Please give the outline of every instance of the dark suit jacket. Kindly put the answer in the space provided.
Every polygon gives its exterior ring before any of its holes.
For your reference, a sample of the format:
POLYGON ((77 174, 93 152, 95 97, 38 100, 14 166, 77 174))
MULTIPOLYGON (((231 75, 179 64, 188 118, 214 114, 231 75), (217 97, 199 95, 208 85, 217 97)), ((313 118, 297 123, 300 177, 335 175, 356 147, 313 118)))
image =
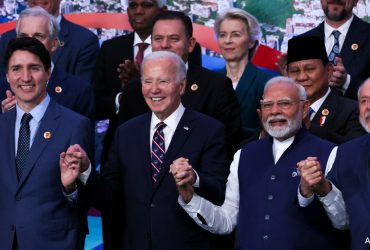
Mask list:
POLYGON ((359 114, 358 106, 357 102, 338 95, 335 91, 332 90, 323 103, 318 111, 313 118, 311 122, 310 132, 322 138, 330 141, 336 144, 341 144, 349 140, 362 135, 366 134, 366 132, 362 127, 360 123, 358 118, 359 114), (328 110, 329 114, 326 116, 323 115, 323 110, 328 110), (325 116, 325 123, 321 125, 320 120, 325 116))
POLYGON ((224 197, 226 179, 228 174, 228 163, 224 146, 224 130, 222 124, 211 118, 187 108, 177 127, 164 159, 164 168, 160 175, 156 184, 152 185, 150 165, 151 158, 150 153, 150 129, 151 113, 147 113, 133 119, 118 127, 110 156, 110 160, 104 172, 104 189, 105 205, 114 200, 120 199, 123 203, 123 208, 120 212, 123 218, 121 225, 124 229, 121 233, 122 248, 117 247, 112 249, 168 250, 173 249, 186 250, 191 249, 198 250, 216 249, 211 240, 211 234, 197 226, 181 207, 178 203, 178 192, 173 178, 169 171, 169 166, 176 158, 183 157, 188 158, 190 163, 199 175, 199 188, 195 188, 195 192, 220 205, 223 201, 224 197))
MULTIPOLYGON (((92 86, 84 80, 81 79, 65 72, 58 67, 54 67, 49 81, 47 86, 47 90, 50 97, 63 106, 68 108, 89 118, 94 122, 95 110, 94 95, 92 86)), ((10 88, 5 78, 0 83, 0 97, 1 101, 6 98, 5 91, 10 88)))
MULTIPOLYGON (((344 65, 347 71, 347 73, 351 75, 351 81, 349 86, 345 94, 346 97, 353 99, 357 99, 357 90, 360 85, 370 76, 370 24, 360 19, 355 15, 350 26, 347 34, 342 48, 339 55, 343 60, 344 65), (357 49, 354 49, 352 45, 354 45, 357 44, 357 49)), ((314 36, 318 36, 325 40, 324 27, 324 23, 321 23, 319 26, 303 34, 304 35, 314 36)))
MULTIPOLYGON (((97 36, 87 29, 71 22, 62 17, 60 24, 59 40, 63 45, 56 50, 52 57, 52 62, 63 70, 73 75, 79 76, 86 81, 90 82, 93 68, 95 64, 97 54, 99 50, 99 42, 97 36)), ((6 66, 4 60, 4 55, 9 41, 16 37, 15 29, 7 32, 2 35, 0 41, 0 75, 1 77, 5 76, 5 72, 6 66)))
MULTIPOLYGON (((190 107, 195 110, 210 116, 220 121, 225 125, 226 133, 227 146, 230 158, 234 153, 237 146, 241 139, 241 125, 240 110, 237 98, 230 79, 220 74, 195 65, 189 64, 187 75, 187 80, 185 92, 182 98, 182 102, 186 106, 190 107)), ((141 91, 141 84, 139 80, 134 82, 130 82, 121 97, 119 120, 120 124, 136 116, 149 111, 149 108, 146 103, 141 91)))
POLYGON ((33 143, 31 147, 24 171, 21 180, 17 181, 15 162, 15 126, 16 112, 15 108, 0 116, 0 166, 0 218, 1 222, 0 229, 0 240, 2 249, 12 249, 13 240, 16 233, 19 249, 81 249, 81 243, 87 231, 86 212, 73 207, 62 193, 59 163, 59 156, 61 152, 66 151, 70 145, 78 143, 88 152, 91 158, 93 154, 93 128, 89 120, 59 105, 51 100, 38 129, 33 143), (45 132, 50 132, 50 139, 45 136, 45 132))

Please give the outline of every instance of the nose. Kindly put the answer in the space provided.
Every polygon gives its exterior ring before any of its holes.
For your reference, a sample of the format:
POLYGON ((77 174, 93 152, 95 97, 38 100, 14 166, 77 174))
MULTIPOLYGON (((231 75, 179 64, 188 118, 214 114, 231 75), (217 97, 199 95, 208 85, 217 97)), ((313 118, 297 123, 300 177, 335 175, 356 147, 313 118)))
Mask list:
POLYGON ((29 70, 23 70, 22 73, 21 78, 23 82, 29 82, 31 79, 31 75, 29 70))
POLYGON ((139 4, 135 10, 135 14, 144 14, 145 13, 145 9, 139 4))
POLYGON ((157 82, 153 82, 150 86, 150 92, 155 94, 156 93, 160 92, 159 84, 157 82))
POLYGON ((163 38, 163 40, 161 42, 161 48, 164 49, 169 49, 171 47, 170 44, 169 39, 167 38, 163 38))
POLYGON ((272 113, 270 114, 280 114, 281 113, 281 109, 276 102, 274 103, 273 103, 272 107, 270 112, 272 113))

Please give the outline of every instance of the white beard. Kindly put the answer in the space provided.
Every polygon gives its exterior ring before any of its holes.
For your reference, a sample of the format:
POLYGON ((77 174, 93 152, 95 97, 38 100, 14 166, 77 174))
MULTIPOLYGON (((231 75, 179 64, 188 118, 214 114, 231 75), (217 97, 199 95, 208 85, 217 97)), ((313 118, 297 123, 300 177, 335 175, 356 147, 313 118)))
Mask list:
POLYGON ((288 138, 293 135, 297 131, 300 129, 302 122, 302 114, 300 114, 300 115, 295 118, 297 119, 289 119, 282 115, 270 116, 266 119, 268 120, 263 122, 263 125, 267 133, 271 136, 277 139, 284 139, 288 138), (278 119, 285 120, 287 121, 287 125, 281 126, 271 126, 269 122, 274 119, 278 119))
MULTIPOLYGON (((362 117, 360 115, 359 119, 360 123, 364 129, 365 129, 367 133, 370 133, 370 126, 368 123, 367 125, 366 118, 362 117)), ((366 117, 370 116, 370 112, 369 112, 365 114, 365 117, 366 117)))

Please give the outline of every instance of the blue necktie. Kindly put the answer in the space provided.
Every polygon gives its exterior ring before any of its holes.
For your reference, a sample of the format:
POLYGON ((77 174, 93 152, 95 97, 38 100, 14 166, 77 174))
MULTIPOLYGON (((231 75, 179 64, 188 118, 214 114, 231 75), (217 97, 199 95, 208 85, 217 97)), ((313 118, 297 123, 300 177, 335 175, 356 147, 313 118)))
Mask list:
POLYGON ((26 113, 22 116, 21 122, 21 126, 19 132, 18 143, 16 161, 16 170, 18 179, 19 181, 22 176, 25 162, 27 158, 30 146, 30 128, 29 123, 32 118, 32 114, 26 113))
POLYGON ((163 167, 163 161, 165 153, 165 143, 163 130, 166 126, 166 124, 162 122, 161 122, 156 125, 156 130, 153 136, 152 142, 151 161, 151 168, 153 184, 157 182, 158 178, 163 167))
POLYGON ((336 65, 335 57, 339 55, 340 50, 339 45, 339 37, 341 33, 339 31, 335 30, 332 33, 332 34, 334 37, 334 44, 330 53, 329 54, 328 58, 330 62, 334 65, 336 65))

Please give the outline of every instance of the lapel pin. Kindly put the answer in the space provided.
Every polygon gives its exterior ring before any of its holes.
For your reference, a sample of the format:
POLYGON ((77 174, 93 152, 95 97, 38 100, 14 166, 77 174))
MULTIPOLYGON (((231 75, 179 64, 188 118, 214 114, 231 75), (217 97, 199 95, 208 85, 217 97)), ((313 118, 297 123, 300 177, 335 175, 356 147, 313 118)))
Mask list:
POLYGON ((189 127, 185 126, 184 127, 185 130, 189 130, 189 127))
POLYGON ((44 133, 44 138, 46 139, 50 139, 51 137, 51 132, 47 132, 49 131, 45 132, 44 133))
POLYGON ((55 92, 57 93, 61 93, 62 91, 62 87, 58 86, 56 87, 55 88, 55 92))
POLYGON ((197 91, 198 89, 198 85, 196 84, 192 84, 191 87, 192 92, 193 91, 197 91))
POLYGON ((322 112, 323 117, 324 116, 328 116, 329 114, 329 110, 327 109, 323 109, 322 112))
POLYGON ((351 46, 351 49, 355 51, 356 50, 357 50, 359 46, 358 45, 357 43, 353 43, 351 46))

